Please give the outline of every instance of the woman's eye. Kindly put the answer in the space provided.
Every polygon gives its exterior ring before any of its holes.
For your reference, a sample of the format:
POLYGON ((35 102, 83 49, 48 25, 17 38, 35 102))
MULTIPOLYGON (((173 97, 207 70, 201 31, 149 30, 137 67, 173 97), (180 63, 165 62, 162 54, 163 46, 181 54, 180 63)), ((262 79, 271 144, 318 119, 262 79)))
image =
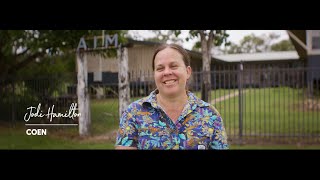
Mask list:
POLYGON ((162 71, 163 70, 162 66, 161 68, 156 68, 157 71, 162 71))

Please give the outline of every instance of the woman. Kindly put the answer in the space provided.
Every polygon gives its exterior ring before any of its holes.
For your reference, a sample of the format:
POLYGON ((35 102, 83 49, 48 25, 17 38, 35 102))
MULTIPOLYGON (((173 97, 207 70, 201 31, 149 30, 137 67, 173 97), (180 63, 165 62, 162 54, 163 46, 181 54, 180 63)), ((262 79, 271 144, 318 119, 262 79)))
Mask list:
POLYGON ((153 58, 153 65, 155 83, 157 88, 146 97, 131 103, 128 108, 123 114, 120 120, 120 126, 117 134, 116 145, 116 149, 228 149, 227 138, 222 119, 218 111, 211 105, 199 99, 191 92, 186 90, 187 81, 191 76, 190 58, 187 52, 181 46, 174 44, 165 44, 158 47, 155 52, 153 58))

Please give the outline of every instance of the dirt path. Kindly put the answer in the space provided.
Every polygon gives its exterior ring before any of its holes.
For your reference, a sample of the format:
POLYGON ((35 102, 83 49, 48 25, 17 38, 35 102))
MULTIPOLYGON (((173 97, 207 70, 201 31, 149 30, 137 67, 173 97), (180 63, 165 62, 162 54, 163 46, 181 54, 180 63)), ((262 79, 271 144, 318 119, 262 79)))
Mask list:
MULTIPOLYGON (((211 103, 212 104, 214 104, 228 99, 239 95, 239 94, 238 90, 237 92, 226 95, 212 100, 211 103)), ((245 90, 241 92, 243 93, 244 94, 249 90, 245 90)))
POLYGON ((94 136, 89 137, 82 140, 82 142, 102 142, 111 141, 115 141, 116 137, 117 130, 113 130, 115 131, 112 131, 108 133, 100 135, 94 136))

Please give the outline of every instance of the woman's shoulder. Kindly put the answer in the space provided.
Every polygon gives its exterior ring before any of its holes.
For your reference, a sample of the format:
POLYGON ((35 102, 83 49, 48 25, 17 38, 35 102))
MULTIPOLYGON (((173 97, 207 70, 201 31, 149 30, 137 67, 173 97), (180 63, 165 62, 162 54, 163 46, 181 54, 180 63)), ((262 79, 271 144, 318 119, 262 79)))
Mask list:
POLYGON ((138 99, 134 101, 129 104, 128 108, 133 108, 137 109, 142 108, 144 107, 145 103, 149 103, 149 99, 148 97, 144 97, 139 99, 138 99))
POLYGON ((136 100, 130 103, 128 107, 129 108, 137 108, 142 107, 144 100, 144 98, 142 98, 137 100, 136 100))
POLYGON ((213 114, 217 114, 216 115, 220 116, 220 112, 216 109, 214 105, 210 104, 210 106, 209 106, 211 111, 215 113, 213 114))
POLYGON ((204 101, 191 92, 189 92, 189 96, 192 102, 198 105, 202 110, 206 110, 208 112, 212 112, 213 114, 220 115, 219 111, 216 109, 214 105, 205 101, 204 101))
POLYGON ((188 91, 189 102, 192 104, 196 104, 201 107, 205 107, 210 106, 210 104, 204 101, 198 97, 192 92, 188 91))

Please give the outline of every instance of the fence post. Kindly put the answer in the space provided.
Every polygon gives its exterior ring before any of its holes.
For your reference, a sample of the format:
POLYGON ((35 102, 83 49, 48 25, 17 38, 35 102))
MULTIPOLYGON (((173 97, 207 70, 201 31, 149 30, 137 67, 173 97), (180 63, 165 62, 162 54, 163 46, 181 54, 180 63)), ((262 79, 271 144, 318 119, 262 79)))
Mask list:
POLYGON ((77 83, 77 94, 79 107, 79 111, 81 114, 79 117, 79 135, 82 137, 91 135, 90 134, 91 121, 90 108, 90 102, 88 84, 87 62, 87 54, 81 50, 82 51, 80 51, 76 53, 77 67, 78 68, 77 75, 78 82, 77 83))
POLYGON ((118 80, 119 102, 119 121, 124 111, 126 110, 130 103, 130 85, 128 77, 129 72, 128 61, 128 48, 126 47, 122 47, 120 46, 117 51, 117 57, 119 72, 118 76, 118 80))
POLYGON ((12 126, 15 127, 16 113, 15 98, 15 83, 16 82, 12 81, 12 99, 13 97, 12 101, 13 99, 12 104, 12 126))
POLYGON ((243 104, 242 97, 243 99, 242 94, 242 81, 243 65, 241 61, 239 65, 238 76, 238 82, 239 98, 239 136, 240 144, 242 144, 243 128, 243 104))

